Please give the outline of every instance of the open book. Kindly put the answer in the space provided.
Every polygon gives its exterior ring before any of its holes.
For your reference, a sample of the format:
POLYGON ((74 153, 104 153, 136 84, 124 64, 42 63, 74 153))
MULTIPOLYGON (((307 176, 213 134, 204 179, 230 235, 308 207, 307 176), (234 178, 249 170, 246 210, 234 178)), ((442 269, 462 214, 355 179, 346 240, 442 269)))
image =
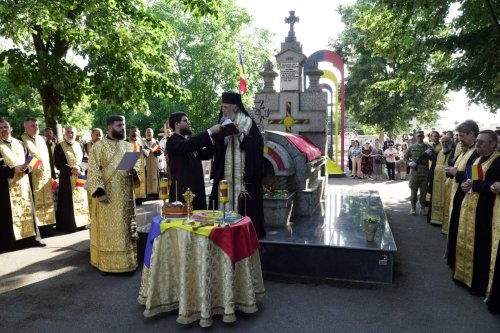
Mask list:
POLYGON ((224 136, 228 136, 235 135, 239 133, 239 131, 235 124, 229 119, 227 119, 220 125, 222 126, 222 130, 224 134, 224 136))
POLYGON ((139 152, 125 152, 122 159, 116 168, 118 170, 122 170, 129 171, 133 169, 136 163, 139 158, 141 153, 139 152))
POLYGON ((221 124, 222 128, 222 132, 220 133, 214 134, 213 133, 212 138, 217 139, 238 134, 239 134, 239 130, 236 126, 230 119, 225 119, 221 124))

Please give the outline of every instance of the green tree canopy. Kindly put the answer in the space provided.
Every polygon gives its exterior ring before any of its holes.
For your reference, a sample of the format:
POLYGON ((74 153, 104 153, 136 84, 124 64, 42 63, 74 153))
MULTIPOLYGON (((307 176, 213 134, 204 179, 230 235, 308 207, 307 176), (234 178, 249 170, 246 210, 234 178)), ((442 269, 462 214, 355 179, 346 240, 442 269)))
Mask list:
MULTIPOLYGON (((434 85, 444 85, 447 91, 465 89, 468 97, 471 101, 482 105, 495 113, 500 106, 500 70, 499 65, 500 25, 499 21, 500 9, 500 2, 488 0, 469 0, 465 1, 447 0, 413 0, 403 1, 381 0, 358 0, 352 11, 353 15, 346 16, 348 29, 362 33, 364 37, 364 46, 376 57, 380 57, 399 65, 410 65, 402 69, 407 77, 412 75, 419 81, 434 85), (414 67, 420 67, 422 71, 416 71, 414 67)), ((340 10, 345 14, 348 9, 344 8, 340 10)))
POLYGON ((438 111, 444 110, 445 100, 445 88, 443 84, 437 83, 431 79, 428 71, 429 67, 427 63, 419 59, 418 53, 411 57, 396 58, 374 51, 373 43, 378 41, 368 29, 364 29, 360 23, 369 20, 368 12, 374 15, 371 11, 373 1, 357 1, 355 6, 340 7, 339 11, 346 26, 336 42, 330 45, 346 60, 348 68, 348 76, 346 86, 346 109, 353 120, 361 124, 374 126, 380 130, 387 132, 397 132, 407 130, 409 126, 407 121, 416 115, 422 123, 428 123, 436 120, 438 111))
MULTIPOLYGON (((157 131, 162 128, 169 115, 176 111, 186 112, 193 123, 194 132, 199 132, 213 125, 217 118, 220 106, 220 93, 227 90, 238 90, 239 82, 238 53, 241 47, 245 68, 248 91, 243 95, 246 107, 253 107, 253 94, 261 88, 262 82, 259 74, 270 53, 270 33, 266 30, 251 28, 252 20, 247 10, 236 6, 233 0, 221 0, 221 6, 218 17, 210 16, 199 17, 185 11, 181 3, 163 2, 159 1, 149 9, 159 19, 169 23, 176 32, 172 39, 160 46, 167 57, 173 59, 174 83, 189 92, 187 98, 183 99, 154 96, 149 93, 146 97, 149 112, 146 113, 134 108, 120 108, 119 112, 125 115, 129 125, 137 125, 143 133, 145 128, 150 127, 157 131)), ((96 110, 94 122, 95 126, 102 126, 107 116, 117 112, 117 108, 101 102, 96 110)))
MULTIPOLYGON (((89 102, 102 101, 112 106, 144 109, 148 106, 145 101, 146 96, 166 96, 170 98, 182 99, 188 97, 188 92, 177 85, 177 76, 173 66, 174 60, 163 52, 163 46, 168 44, 176 34, 173 26, 167 21, 159 19, 149 11, 155 1, 128 0, 91 0, 83 2, 73 0, 27 1, 8 0, 0 2, 0 36, 12 42, 13 47, 0 53, 0 65, 7 59, 9 80, 16 86, 26 86, 36 89, 40 95, 46 125, 53 127, 58 122, 63 122, 69 111, 87 96, 89 102), (82 60, 80 64, 70 61, 72 53, 82 60), (68 107, 66 113, 63 105, 68 107)), ((198 16, 217 15, 219 0, 169 0, 170 4, 181 3, 183 7, 198 16)))

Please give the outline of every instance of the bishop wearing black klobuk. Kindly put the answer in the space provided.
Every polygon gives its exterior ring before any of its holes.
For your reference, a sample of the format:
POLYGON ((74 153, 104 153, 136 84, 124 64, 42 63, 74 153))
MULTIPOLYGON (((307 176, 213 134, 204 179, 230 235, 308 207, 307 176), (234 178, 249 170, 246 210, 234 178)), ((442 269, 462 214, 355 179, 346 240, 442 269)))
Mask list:
POLYGON ((213 183, 209 204, 215 203, 215 209, 221 208, 218 202, 218 190, 219 182, 224 179, 229 182, 229 202, 226 206, 228 210, 237 211, 238 198, 241 192, 246 190, 246 207, 245 212, 239 212, 250 217, 253 223, 258 237, 263 238, 266 234, 264 227, 262 182, 263 172, 263 138, 256 124, 246 111, 242 103, 241 95, 233 92, 224 92, 222 96, 222 107, 219 117, 219 123, 223 122, 227 116, 244 132, 239 134, 215 140, 215 152, 211 175, 213 183), (236 106, 236 112, 230 113, 231 105, 236 106))
MULTIPOLYGON (((188 137, 191 133, 191 128, 190 123, 185 113, 179 112, 175 112, 169 118, 169 125, 175 131, 167 141, 166 148, 169 158, 168 162, 170 171, 171 181, 169 196, 169 201, 172 202, 178 201, 185 202, 182 195, 188 188, 194 193, 193 206, 194 210, 207 210, 204 178, 202 164, 200 161, 210 159, 212 155, 208 148, 212 146, 211 132, 214 127, 196 136, 188 137)), ((216 127, 221 127, 217 124, 216 127)))

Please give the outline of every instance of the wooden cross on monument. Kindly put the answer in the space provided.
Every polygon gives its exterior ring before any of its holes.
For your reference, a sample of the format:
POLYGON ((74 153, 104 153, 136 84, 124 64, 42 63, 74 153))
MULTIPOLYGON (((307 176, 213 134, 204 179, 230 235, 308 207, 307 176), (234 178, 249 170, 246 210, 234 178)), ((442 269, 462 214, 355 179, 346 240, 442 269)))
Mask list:
POLYGON ((285 126, 286 130, 286 132, 291 132, 292 126, 295 125, 304 124, 308 124, 310 123, 309 119, 296 119, 292 117, 292 103, 288 101, 286 103, 286 114, 284 119, 280 119, 268 120, 268 124, 281 124, 285 126))

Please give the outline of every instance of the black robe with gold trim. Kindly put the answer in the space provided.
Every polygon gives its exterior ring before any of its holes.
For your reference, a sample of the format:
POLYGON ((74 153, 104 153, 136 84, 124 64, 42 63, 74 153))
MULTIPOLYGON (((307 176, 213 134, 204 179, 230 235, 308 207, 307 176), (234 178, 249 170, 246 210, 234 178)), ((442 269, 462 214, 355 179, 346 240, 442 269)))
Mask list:
POLYGON ((28 173, 30 172, 28 168, 24 174, 16 174, 14 170, 15 165, 23 164, 27 156, 26 150, 22 142, 13 138, 10 144, 5 141, 0 139, 0 199, 1 206, 0 221, 0 251, 14 250, 23 246, 31 245, 35 245, 35 225, 33 207, 33 202, 28 173), (12 158, 3 155, 2 151, 7 148, 12 158))
MULTIPOLYGON (((472 165, 479 156, 474 147, 471 147, 472 150, 463 168, 463 171, 458 171, 454 178, 454 182, 450 200, 451 200, 449 224, 448 228, 448 240, 447 251, 448 255, 447 259, 447 263, 453 271, 455 267, 455 258, 456 246, 461 206, 463 200, 466 194, 460 189, 460 184, 467 179, 465 169, 467 165, 472 165)), ((455 166, 461 163, 461 159, 464 155, 462 152, 457 158, 455 162, 455 166)), ((468 150, 466 154, 470 151, 468 150)))

